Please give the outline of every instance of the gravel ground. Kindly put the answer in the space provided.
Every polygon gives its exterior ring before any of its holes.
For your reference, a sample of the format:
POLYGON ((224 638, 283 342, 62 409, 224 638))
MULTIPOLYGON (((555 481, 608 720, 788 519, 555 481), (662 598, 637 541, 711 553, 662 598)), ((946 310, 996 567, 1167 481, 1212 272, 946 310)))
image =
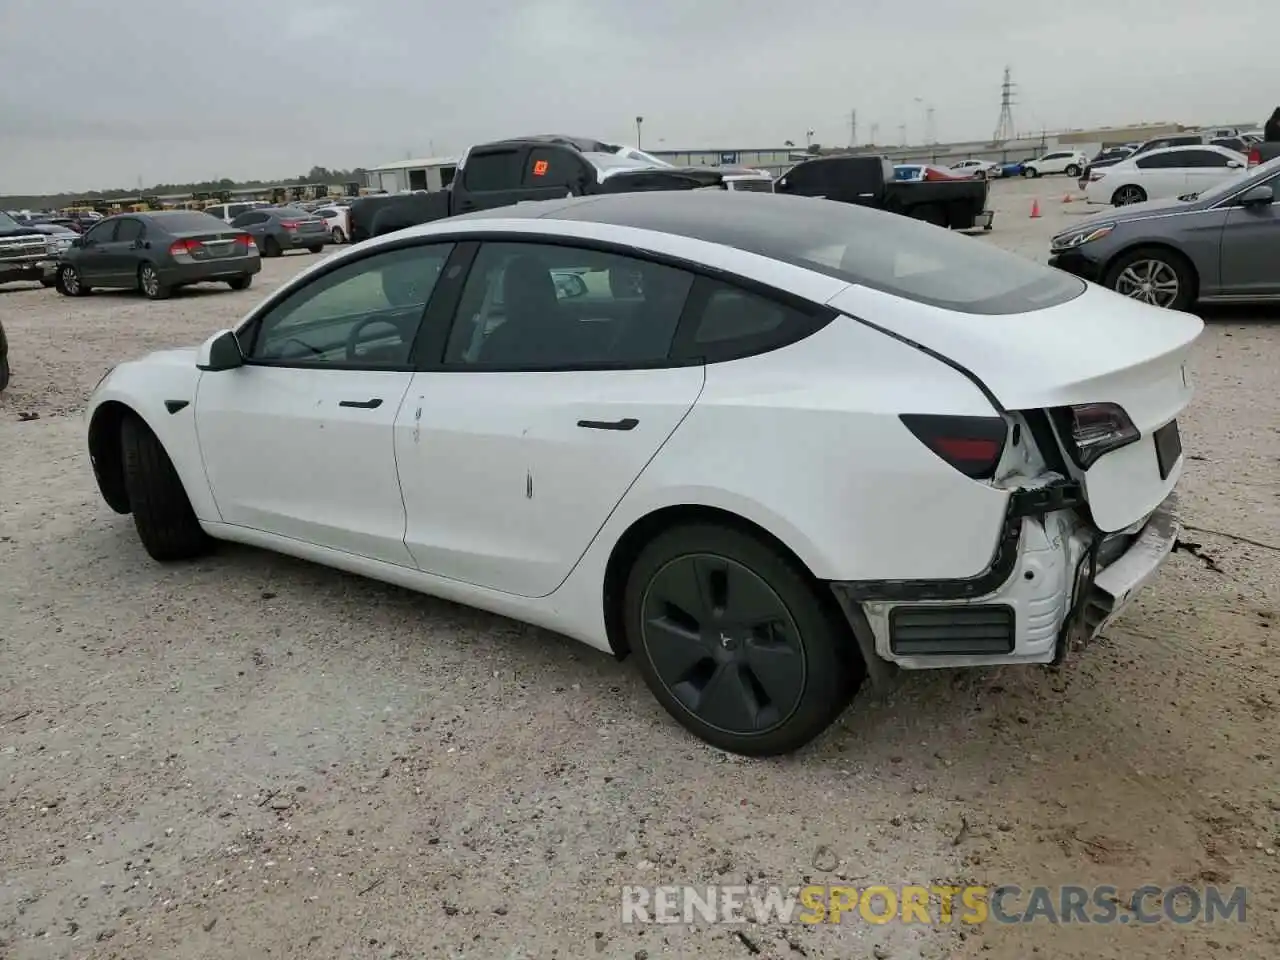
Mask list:
MULTIPOLYGON (((0 287, 0 313, 11 342, 14 382, 0 401, 0 957, 694 957, 1210 957, 1277 957, 1280 927, 1268 906, 1280 892, 1280 672, 1275 663, 1280 532, 1280 327, 1253 313, 1213 316, 1195 354, 1196 400, 1184 421, 1183 513, 1200 553, 1177 552, 1157 582, 1093 649, 1063 668, 913 674, 887 699, 861 695, 827 736, 797 757, 759 763, 724 756, 685 736, 648 695, 632 667, 533 628, 278 556, 231 546, 194 565, 161 567, 145 557, 129 521, 104 507, 92 481, 77 412, 108 366, 154 348, 192 343, 229 324, 312 257, 271 260, 251 291, 193 290, 162 304, 114 293, 73 301, 34 287, 0 287), (821 883, 1112 884, 1124 894, 1145 883, 1248 886, 1248 924, 890 926, 749 927, 621 924, 622 883, 821 883)), ((996 231, 976 239, 1041 259, 1050 234, 1084 207, 1061 203, 1067 180, 995 184, 996 231)))

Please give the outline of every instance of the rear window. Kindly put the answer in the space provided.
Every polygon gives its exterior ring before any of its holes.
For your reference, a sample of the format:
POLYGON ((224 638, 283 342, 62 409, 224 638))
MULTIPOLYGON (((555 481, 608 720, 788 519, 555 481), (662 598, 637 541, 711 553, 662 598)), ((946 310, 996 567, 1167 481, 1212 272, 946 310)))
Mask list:
POLYGON ((164 229, 171 232, 205 231, 225 229, 225 224, 220 220, 206 213, 193 211, 192 212, 176 213, 155 217, 155 222, 164 229))
POLYGON ((896 214, 827 200, 749 193, 738 195, 727 205, 723 193, 693 191, 680 195, 677 202, 646 202, 621 195, 596 207, 590 204, 557 212, 556 218, 605 219, 616 223, 682 235, 748 251, 924 304, 967 313, 997 315, 1025 312, 1062 304, 1084 293, 1086 283, 1064 272, 990 246, 985 241, 896 214), (627 204, 615 212, 603 204, 627 204))

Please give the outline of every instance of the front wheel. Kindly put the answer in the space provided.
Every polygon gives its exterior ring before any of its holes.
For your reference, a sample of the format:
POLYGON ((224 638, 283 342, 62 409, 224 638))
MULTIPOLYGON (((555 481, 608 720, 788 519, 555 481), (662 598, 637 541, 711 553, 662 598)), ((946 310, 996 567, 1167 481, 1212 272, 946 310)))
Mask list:
POLYGON ((62 264, 55 276, 55 285, 57 290, 65 296, 74 297, 86 296, 92 289, 83 283, 77 269, 70 264, 62 264))
POLYGON ((144 422, 136 416, 127 416, 121 423, 121 448, 125 488, 139 538, 148 554, 158 562, 189 559, 208 552, 211 541, 200 525, 172 462, 160 441, 144 422))
POLYGON ((715 747, 747 756, 774 756, 797 750, 822 733, 845 707, 864 675, 864 666, 836 609, 824 601, 806 571, 765 541, 734 528, 713 524, 694 524, 668 529, 643 548, 629 574, 623 602, 627 636, 647 686, 669 714, 688 730, 715 747))
POLYGON ((138 281, 140 290, 148 299, 157 300, 167 299, 172 293, 172 288, 161 281, 158 271, 152 263, 143 263, 138 269, 138 281))
POLYGON ((1080 176, 1081 170, 1079 166, 1075 164, 1071 164, 1066 167, 1065 173, 1070 177, 1077 178, 1080 176))
POLYGON ((1185 258, 1173 251, 1163 248, 1140 248, 1122 256, 1108 269, 1104 279, 1104 285, 1125 296, 1158 307, 1175 310, 1186 310, 1194 303, 1197 280, 1194 269, 1185 258))

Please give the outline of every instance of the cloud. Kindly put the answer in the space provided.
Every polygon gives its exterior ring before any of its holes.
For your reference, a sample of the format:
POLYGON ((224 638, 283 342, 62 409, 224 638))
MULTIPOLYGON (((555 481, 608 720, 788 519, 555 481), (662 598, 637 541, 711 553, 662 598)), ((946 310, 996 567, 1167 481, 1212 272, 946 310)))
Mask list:
POLYGON ((1080 0, 1070 6, 987 1, 917 0, 910 4, 880 0, 699 0, 475 0, 455 4, 376 0, 230 0, 199 4, 135 0, 124 6, 81 0, 1 0, 0 22, 0 193, 74 190, 221 176, 291 177, 313 166, 373 165, 405 156, 459 152, 474 141, 548 130, 622 141, 634 140, 634 116, 643 114, 646 147, 747 148, 802 140, 809 129, 820 143, 846 143, 854 110, 861 140, 877 125, 881 140, 922 136, 928 104, 940 139, 985 138, 997 123, 1001 69, 1009 62, 1019 85, 1015 119, 1023 129, 1127 123, 1142 119, 1221 123, 1266 116, 1280 98, 1280 67, 1269 32, 1244 28, 1275 19, 1271 2, 1237 0, 1229 17, 1191 0, 1080 0))

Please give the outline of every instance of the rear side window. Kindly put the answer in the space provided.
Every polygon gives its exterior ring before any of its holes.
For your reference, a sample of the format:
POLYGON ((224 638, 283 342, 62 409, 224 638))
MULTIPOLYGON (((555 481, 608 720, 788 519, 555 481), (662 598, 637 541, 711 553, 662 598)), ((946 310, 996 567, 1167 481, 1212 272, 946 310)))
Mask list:
POLYGON ((581 179, 582 170, 573 157, 564 150, 541 147, 531 150, 524 164, 524 172, 523 185, 535 187, 569 187, 581 179))
POLYGON ((469 190, 477 192, 488 192, 514 189, 521 181, 521 151, 517 149, 473 154, 467 158, 464 170, 464 185, 469 190))
POLYGON ((789 305, 771 297, 718 280, 699 278, 695 285, 673 352, 678 360, 723 361, 761 353, 797 341, 821 328, 830 319, 831 313, 815 306, 804 309, 789 305))
POLYGON ((1185 151, 1183 166, 1199 168, 1225 168, 1229 161, 1228 157, 1215 151, 1205 150, 1185 151))

